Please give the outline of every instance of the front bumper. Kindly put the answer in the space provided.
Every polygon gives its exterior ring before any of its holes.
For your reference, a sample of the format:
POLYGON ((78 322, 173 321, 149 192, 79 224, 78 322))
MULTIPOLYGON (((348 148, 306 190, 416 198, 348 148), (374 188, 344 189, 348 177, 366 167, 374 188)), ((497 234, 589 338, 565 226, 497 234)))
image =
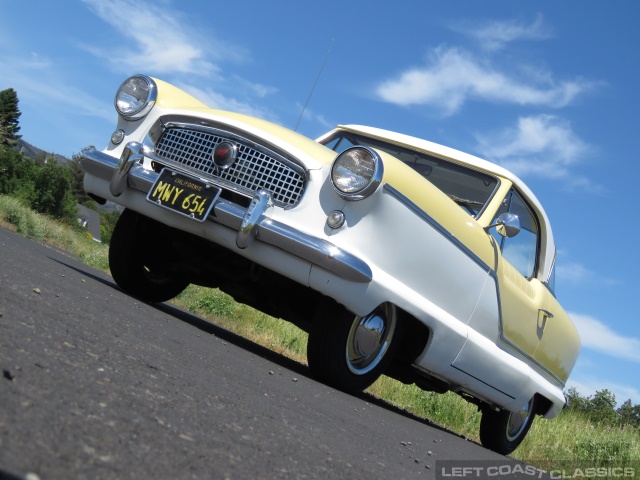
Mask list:
MULTIPOLYGON (((218 199, 205 223, 213 222, 236 231, 236 245, 240 251, 255 240, 279 249, 313 265, 321 268, 347 281, 362 283, 372 282, 372 271, 367 263, 324 239, 309 235, 281 222, 270 219, 262 214, 269 205, 265 197, 266 192, 262 191, 257 193, 249 210, 224 199, 218 199)), ((144 156, 142 147, 139 143, 131 142, 124 149, 119 160, 94 148, 85 149, 81 153, 81 164, 85 171, 85 188, 96 181, 108 184, 109 189, 98 192, 89 186, 88 192, 105 199, 114 201, 126 207, 136 209, 133 205, 128 204, 126 195, 122 195, 128 188, 146 195, 154 184, 159 174, 142 166, 144 156)), ((159 208, 147 201, 149 209, 159 208)), ((185 218, 182 222, 194 222, 185 218)), ((204 231, 201 236, 208 238, 204 231)))

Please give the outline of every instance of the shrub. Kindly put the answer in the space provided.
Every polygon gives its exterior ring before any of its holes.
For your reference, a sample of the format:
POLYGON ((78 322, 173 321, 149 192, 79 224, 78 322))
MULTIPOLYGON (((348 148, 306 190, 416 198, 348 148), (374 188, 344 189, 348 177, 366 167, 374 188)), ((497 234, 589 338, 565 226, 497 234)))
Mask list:
POLYGON ((212 315, 226 317, 232 317, 235 312, 235 302, 228 296, 219 291, 211 290, 210 294, 202 298, 200 298, 193 304, 193 308, 197 311, 201 311, 209 315, 212 315))

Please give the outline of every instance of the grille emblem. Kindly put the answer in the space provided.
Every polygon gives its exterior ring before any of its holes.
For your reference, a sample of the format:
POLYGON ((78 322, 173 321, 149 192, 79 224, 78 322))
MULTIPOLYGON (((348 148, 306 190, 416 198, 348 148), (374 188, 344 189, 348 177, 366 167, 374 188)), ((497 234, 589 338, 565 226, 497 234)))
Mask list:
POLYGON ((227 141, 223 141, 218 143, 214 149, 212 157, 214 165, 223 170, 227 169, 236 161, 238 152, 238 145, 232 142, 227 141))

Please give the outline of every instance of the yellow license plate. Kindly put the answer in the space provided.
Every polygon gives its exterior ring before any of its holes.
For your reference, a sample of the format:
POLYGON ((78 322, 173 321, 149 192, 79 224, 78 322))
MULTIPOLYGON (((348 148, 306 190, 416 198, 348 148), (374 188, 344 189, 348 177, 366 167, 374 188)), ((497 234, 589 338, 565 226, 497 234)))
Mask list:
POLYGON ((170 170, 164 169, 147 195, 147 200, 155 204, 171 210, 201 222, 206 219, 221 192, 219 187, 207 184, 197 179, 170 170))

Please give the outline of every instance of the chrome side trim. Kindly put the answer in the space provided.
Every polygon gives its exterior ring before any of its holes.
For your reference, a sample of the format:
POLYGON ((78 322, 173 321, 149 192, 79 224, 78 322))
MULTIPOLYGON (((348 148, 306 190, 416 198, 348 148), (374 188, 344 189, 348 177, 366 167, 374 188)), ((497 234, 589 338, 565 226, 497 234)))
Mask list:
POLYGON ((553 259, 551 266, 550 270, 549 268, 549 273, 546 278, 545 283, 548 284, 554 271, 555 266, 557 258, 557 250, 554 250, 554 254, 553 259))
POLYGON ((514 400, 515 400, 516 397, 505 392, 488 383, 481 379, 465 371, 454 365, 451 367, 476 380, 481 383, 495 390, 503 395, 504 395, 514 400))
POLYGON ((383 190, 391 195, 410 209, 414 213, 423 220, 428 223, 456 246, 472 260, 483 269, 489 273, 495 273, 493 268, 488 265, 474 253, 464 244, 453 235, 434 219, 418 206, 396 189, 388 184, 384 184, 383 190))
MULTIPOLYGON (((366 262, 326 240, 309 235, 280 222, 263 217, 255 226, 256 239, 294 255, 316 266, 324 269, 348 281, 367 283, 373 280, 372 270, 366 262)), ((81 151, 81 163, 86 172, 105 181, 110 182, 118 166, 118 160, 111 156, 94 148, 89 148, 81 151)), ((246 209, 223 199, 218 199, 208 220, 237 231, 241 229, 246 209)), ((137 190, 146 196, 159 174, 145 168, 138 163, 132 163, 124 180, 130 189, 137 190)))
POLYGON ((563 381, 556 375, 532 356, 525 352, 505 337, 501 327, 500 337, 503 342, 526 358, 555 380, 563 387, 565 386, 565 382, 563 381))

